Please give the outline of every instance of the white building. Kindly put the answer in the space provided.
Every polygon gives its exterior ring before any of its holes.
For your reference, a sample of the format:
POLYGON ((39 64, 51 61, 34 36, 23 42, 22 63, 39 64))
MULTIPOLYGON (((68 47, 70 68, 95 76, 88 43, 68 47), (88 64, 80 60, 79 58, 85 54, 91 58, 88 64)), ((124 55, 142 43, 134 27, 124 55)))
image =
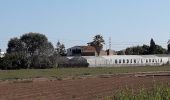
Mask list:
POLYGON ((88 63, 89 63, 89 67, 114 67, 129 66, 160 66, 162 65, 169 64, 170 60, 170 56, 152 55, 114 55, 112 56, 102 56, 96 57, 92 56, 90 57, 84 56, 85 60, 86 58, 88 63))
POLYGON ((0 52, 0 58, 4 57, 5 55, 5 53, 4 52, 0 52))

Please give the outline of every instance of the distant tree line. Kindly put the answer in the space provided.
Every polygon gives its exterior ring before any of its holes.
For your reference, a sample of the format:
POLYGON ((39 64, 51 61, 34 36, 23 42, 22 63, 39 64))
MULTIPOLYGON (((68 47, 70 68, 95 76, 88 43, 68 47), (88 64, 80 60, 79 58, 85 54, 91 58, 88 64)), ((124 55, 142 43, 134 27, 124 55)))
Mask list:
MULTIPOLYGON (((150 46, 146 45, 140 46, 129 47, 124 50, 118 51, 117 54, 120 55, 144 55, 159 54, 166 54, 169 52, 165 49, 163 48, 159 45, 155 44, 155 43, 153 39, 151 39, 150 44, 150 46)), ((168 51, 169 49, 170 51, 170 45, 167 47, 169 47, 168 51)))
MULTIPOLYGON (((56 48, 54 48, 51 42, 49 42, 46 36, 42 34, 38 33, 27 33, 18 38, 16 38, 16 37, 9 40, 8 45, 7 52, 3 58, 0 58, 0 69, 26 69, 35 68, 40 69, 57 67, 59 64, 61 68, 62 66, 60 65, 70 66, 77 65, 77 66, 81 63, 76 63, 76 60, 74 64, 69 60, 71 59, 66 58, 66 52, 64 44, 63 44, 58 41, 56 45, 56 48)), ((88 62, 86 61, 84 65, 88 62)))

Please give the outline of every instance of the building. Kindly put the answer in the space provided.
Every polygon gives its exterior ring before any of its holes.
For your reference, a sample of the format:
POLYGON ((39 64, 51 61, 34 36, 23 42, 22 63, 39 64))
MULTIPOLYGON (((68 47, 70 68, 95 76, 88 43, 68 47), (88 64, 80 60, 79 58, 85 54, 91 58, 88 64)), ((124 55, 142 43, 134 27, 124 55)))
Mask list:
POLYGON ((170 56, 160 55, 115 55, 113 56, 101 56, 97 57, 91 56, 84 56, 85 60, 86 58, 88 63, 89 63, 89 67, 115 67, 132 66, 157 66, 166 65, 170 64, 169 61, 170 63, 170 56))
MULTIPOLYGON (((67 50, 67 56, 97 56, 97 53, 94 47, 90 46, 75 46, 73 47, 72 47, 68 49, 67 50)), ((104 51, 106 50, 102 50, 101 49, 100 54, 99 56, 103 56, 114 55, 116 54, 115 51, 111 50, 108 50, 104 51)))
POLYGON ((94 47, 90 46, 76 46, 72 47, 68 49, 67 50, 67 56, 95 56, 96 55, 96 51, 94 47))

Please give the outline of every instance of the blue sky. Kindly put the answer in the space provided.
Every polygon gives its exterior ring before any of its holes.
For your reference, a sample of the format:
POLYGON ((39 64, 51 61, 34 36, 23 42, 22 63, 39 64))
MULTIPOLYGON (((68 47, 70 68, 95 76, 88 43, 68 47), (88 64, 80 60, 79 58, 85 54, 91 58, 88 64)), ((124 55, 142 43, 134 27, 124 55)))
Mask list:
POLYGON ((54 44, 59 40, 65 44, 67 48, 76 45, 86 45, 87 42, 92 40, 93 36, 97 34, 101 34, 103 35, 107 45, 110 36, 112 39, 112 49, 119 50, 125 48, 129 46, 140 45, 144 43, 149 43, 150 39, 153 37, 156 43, 166 47, 166 43, 170 37, 170 0, 0 0, 0 48, 5 51, 9 39, 14 37, 18 37, 25 33, 32 32, 37 32, 45 34, 49 39, 54 44))

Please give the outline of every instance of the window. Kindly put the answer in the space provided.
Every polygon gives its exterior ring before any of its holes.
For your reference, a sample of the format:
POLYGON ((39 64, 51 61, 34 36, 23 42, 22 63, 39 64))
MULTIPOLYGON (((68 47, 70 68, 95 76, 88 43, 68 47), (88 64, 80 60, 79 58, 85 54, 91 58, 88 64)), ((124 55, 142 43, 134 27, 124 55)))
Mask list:
POLYGON ((141 63, 143 63, 143 60, 141 58, 141 63))
POLYGON ((152 62, 154 63, 155 62, 153 58, 152 62))
POLYGON ((116 65, 118 62, 116 58, 115 63, 116 65))
POLYGON ((148 63, 148 59, 146 59, 146 63, 148 63))
POLYGON ((162 63, 163 62, 161 58, 160 62, 162 63))
POLYGON ((149 59, 149 63, 151 63, 151 59, 149 59))
POLYGON ((125 59, 123 59, 123 63, 125 63, 125 59))
POLYGON ((131 63, 133 63, 132 59, 131 58, 131 63))
POLYGON ((119 59, 119 63, 121 64, 121 59, 119 59))
POLYGON ((136 59, 134 59, 134 63, 136 63, 136 59))
POLYGON ((127 58, 127 63, 129 63, 129 60, 127 58))

